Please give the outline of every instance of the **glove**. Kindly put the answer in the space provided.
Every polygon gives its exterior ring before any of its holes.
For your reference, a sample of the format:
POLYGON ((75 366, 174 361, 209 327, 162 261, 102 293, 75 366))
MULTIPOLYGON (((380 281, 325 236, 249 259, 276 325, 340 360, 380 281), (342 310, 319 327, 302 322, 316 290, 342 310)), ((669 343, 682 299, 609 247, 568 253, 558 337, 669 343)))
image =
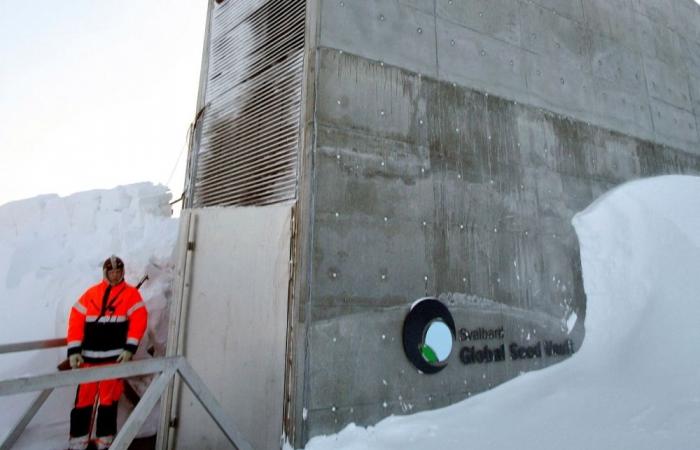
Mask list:
POLYGON ((69 356, 69 362, 70 366, 72 369, 76 369, 80 367, 84 362, 84 360, 80 353, 76 353, 69 356))
POLYGON ((123 350, 121 354, 119 356, 116 361, 118 363, 123 363, 128 362, 132 359, 133 353, 127 350, 123 350))

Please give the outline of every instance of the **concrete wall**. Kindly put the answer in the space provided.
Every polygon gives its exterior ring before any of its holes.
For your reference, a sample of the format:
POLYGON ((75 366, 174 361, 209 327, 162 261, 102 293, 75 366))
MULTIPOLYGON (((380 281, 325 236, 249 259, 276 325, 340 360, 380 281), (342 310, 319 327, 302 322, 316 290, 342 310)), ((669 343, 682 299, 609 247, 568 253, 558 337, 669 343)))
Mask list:
POLYGON ((700 113, 700 7, 690 0, 346 0, 321 0, 320 46, 337 49, 436 78, 522 102, 628 134, 700 154, 700 138, 697 118, 700 113))
POLYGON ((700 173, 697 76, 700 47, 700 9, 690 1, 612 1, 542 0, 538 2, 450 0, 320 0, 311 8, 318 20, 310 50, 307 130, 314 136, 306 140, 300 202, 311 218, 302 231, 303 280, 297 276, 299 334, 297 344, 294 442, 299 446, 315 435, 337 431, 350 422, 370 425, 383 417, 444 406, 494 386, 521 373, 560 361, 562 356, 476 365, 463 365, 457 354, 466 343, 456 343, 447 367, 436 375, 419 374, 403 354, 401 339, 402 322, 413 300, 427 295, 438 296, 450 307, 458 327, 504 327, 505 339, 487 343, 529 345, 547 340, 571 339, 578 350, 584 337, 585 304, 578 246, 570 219, 598 196, 626 180, 665 173, 700 173), (565 324, 574 312, 579 319, 571 331, 565 324))

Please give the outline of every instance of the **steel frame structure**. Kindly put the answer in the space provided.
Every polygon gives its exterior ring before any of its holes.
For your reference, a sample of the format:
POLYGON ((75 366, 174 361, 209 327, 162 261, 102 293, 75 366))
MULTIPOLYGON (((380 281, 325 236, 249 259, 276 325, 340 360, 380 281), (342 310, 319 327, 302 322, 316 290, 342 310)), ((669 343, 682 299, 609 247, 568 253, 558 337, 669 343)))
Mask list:
MULTIPOLYGON (((0 446, 0 450, 8 450, 12 448, 29 423, 55 388, 102 380, 152 374, 159 374, 152 382, 114 439, 111 450, 127 450, 129 446, 151 411, 168 387, 175 379, 177 374, 188 387, 227 438, 234 448, 240 450, 253 450, 251 446, 239 432, 233 421, 229 418, 197 373, 192 368, 183 356, 171 356, 107 366, 73 370, 4 380, 0 381, 0 396, 12 395, 37 391, 41 391, 7 436, 0 446)), ((65 339, 50 339, 52 340, 27 342, 0 345, 0 354, 21 351, 26 351, 58 347, 66 345, 65 339)))

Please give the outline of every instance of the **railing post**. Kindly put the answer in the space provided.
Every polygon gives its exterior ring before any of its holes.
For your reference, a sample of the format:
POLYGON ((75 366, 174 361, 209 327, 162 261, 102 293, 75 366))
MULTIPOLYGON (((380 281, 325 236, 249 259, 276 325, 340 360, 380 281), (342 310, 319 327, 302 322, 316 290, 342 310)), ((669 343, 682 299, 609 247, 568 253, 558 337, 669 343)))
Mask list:
POLYGON ((237 427, 230 421, 228 416, 201 379, 191 367, 184 357, 177 369, 183 380, 197 399, 227 438, 236 450, 253 450, 253 448, 247 440, 237 431, 237 427))
POLYGON ((170 381, 173 377, 176 369, 174 367, 164 370, 150 385, 120 430, 110 447, 111 450, 127 450, 129 446, 140 429, 149 414, 161 396, 170 381))
MULTIPOLYGON (((199 376, 191 367, 183 356, 171 356, 169 357, 96 367, 4 380, 0 380, 0 397, 10 395, 42 390, 2 444, 0 450, 10 450, 21 434, 54 389, 58 387, 73 386, 87 382, 157 373, 161 373, 150 385, 116 437, 110 448, 114 450, 126 450, 143 424, 146 418, 177 373, 236 450, 253 450, 252 446, 241 434, 199 376)), ((56 339, 52 340, 20 343, 7 345, 2 349, 8 352, 49 348, 64 345, 65 340, 56 339)))
MULTIPOLYGON (((184 336, 187 318, 187 314, 192 278, 192 267, 194 255, 194 248, 197 229, 197 216, 192 210, 182 212, 181 224, 185 224, 180 239, 185 238, 186 242, 180 242, 180 252, 177 263, 181 265, 179 276, 179 283, 176 287, 174 300, 170 308, 170 317, 168 341, 166 351, 166 356, 184 355, 184 336)), ((175 430, 172 426, 172 416, 177 409, 181 387, 178 379, 174 379, 166 391, 161 406, 161 421, 157 435, 156 450, 169 450, 173 448, 175 436, 175 430)))

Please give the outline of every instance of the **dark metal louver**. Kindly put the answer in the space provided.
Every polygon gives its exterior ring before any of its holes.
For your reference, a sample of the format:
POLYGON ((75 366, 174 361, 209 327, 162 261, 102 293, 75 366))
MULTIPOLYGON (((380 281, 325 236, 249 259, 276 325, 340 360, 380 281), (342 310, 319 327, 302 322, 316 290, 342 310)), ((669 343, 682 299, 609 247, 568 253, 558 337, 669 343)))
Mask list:
POLYGON ((215 3, 211 9, 204 101, 205 106, 195 144, 189 183, 194 182, 188 203, 194 207, 222 205, 265 205, 294 199, 296 195, 305 22, 305 0, 230 0, 215 3))

